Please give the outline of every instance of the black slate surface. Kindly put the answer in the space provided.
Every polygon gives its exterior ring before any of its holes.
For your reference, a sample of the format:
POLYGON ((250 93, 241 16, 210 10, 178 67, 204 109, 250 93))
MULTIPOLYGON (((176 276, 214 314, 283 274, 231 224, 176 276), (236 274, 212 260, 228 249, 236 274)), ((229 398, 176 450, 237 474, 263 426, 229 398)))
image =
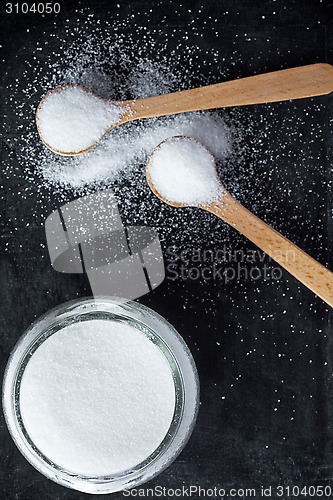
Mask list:
MULTIPOLYGON (((243 278, 232 282, 192 280, 183 281, 167 279, 158 289, 139 300, 162 314, 178 329, 190 347, 197 363, 201 384, 201 405, 197 424, 188 446, 170 467, 144 488, 159 486, 173 489, 193 485, 209 488, 225 488, 227 499, 231 488, 256 488, 255 498, 261 498, 261 486, 273 488, 271 498, 292 498, 287 486, 332 486, 332 410, 332 316, 329 307, 284 271, 280 280, 250 280, 243 278), (277 485, 286 488, 279 497, 277 485)), ((55 25, 60 32, 65 18, 74 27, 76 23, 75 8, 88 7, 98 16, 111 18, 120 9, 124 18, 138 12, 136 19, 166 33, 172 27, 180 31, 199 17, 203 34, 199 49, 222 47, 226 58, 224 79, 248 76, 257 73, 317 62, 332 62, 332 3, 324 0, 232 1, 217 0, 197 1, 111 1, 98 0, 87 2, 61 1, 62 13, 52 19, 36 15, 4 14, 5 2, 1 4, 2 45, 1 100, 10 99, 9 85, 22 74, 29 59, 33 67, 37 41, 55 25), (229 66, 227 62, 232 56, 234 63, 229 66)), ((251 124, 252 132, 246 139, 250 146, 249 173, 240 177, 239 200, 322 263, 333 269, 331 254, 333 233, 331 185, 332 177, 332 96, 324 96, 313 99, 245 108, 241 111, 244 123, 251 124), (261 147, 252 139, 262 134, 261 147)), ((10 352, 18 338, 32 321, 55 305, 90 293, 87 280, 82 276, 62 275, 52 270, 45 246, 44 217, 61 203, 57 193, 44 193, 36 178, 34 188, 20 171, 16 156, 21 133, 20 122, 5 104, 6 124, 2 141, 2 158, 5 169, 0 171, 0 358, 2 375, 10 352), (20 195, 28 185, 32 196, 20 195)), ((16 448, 1 416, 0 497, 4 499, 80 499, 89 496, 62 487, 46 479, 29 465, 16 448)), ((255 249, 245 238, 237 237, 232 230, 225 230, 219 242, 246 252, 255 249)), ((19 86, 15 98, 24 99, 24 89, 19 86)), ((266 260, 257 266, 272 268, 274 264, 266 260)), ((209 241, 202 241, 202 249, 210 248, 209 241)), ((207 224, 214 225, 216 220, 207 216, 207 224)), ((233 190, 232 184, 227 177, 224 183, 233 190)), ((217 83, 221 78, 218 70, 214 77, 217 83)), ((249 263, 244 266, 249 272, 253 265, 249 263)), ((119 492, 113 498, 124 498, 119 492)))

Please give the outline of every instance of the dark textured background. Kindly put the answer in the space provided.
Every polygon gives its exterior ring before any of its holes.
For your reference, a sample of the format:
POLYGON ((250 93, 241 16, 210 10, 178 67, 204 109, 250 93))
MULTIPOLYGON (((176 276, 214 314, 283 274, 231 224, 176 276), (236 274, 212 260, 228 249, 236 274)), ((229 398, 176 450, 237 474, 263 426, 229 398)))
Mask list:
MULTIPOLYGON (((202 391, 198 422, 188 446, 174 463, 147 486, 161 485, 172 488, 194 484, 204 487, 257 488, 259 498, 259 486, 296 485, 331 485, 333 432, 332 427, 333 398, 332 369, 332 317, 328 307, 284 271, 280 282, 242 280, 228 284, 191 281, 184 283, 168 280, 141 301, 166 317, 179 331, 190 346, 198 366, 202 391)), ((168 26, 187 27, 200 9, 203 35, 199 42, 203 49, 218 47, 235 62, 225 69, 227 78, 234 78, 272 70, 317 62, 332 62, 332 2, 315 0, 266 0, 249 2, 244 0, 218 0, 174 2, 92 0, 88 2, 61 0, 62 13, 52 20, 36 15, 4 15, 4 1, 1 5, 2 63, 2 96, 9 97, 6 86, 21 75, 26 58, 34 62, 36 43, 55 21, 60 31, 64 18, 76 25, 75 7, 88 6, 101 17, 112 17, 119 3, 124 18, 140 10, 143 24, 148 21, 145 12, 152 9, 149 19, 150 27, 168 26), (253 40, 247 43, 244 32, 253 40)), ((243 177, 240 201, 322 263, 333 269, 331 254, 333 233, 331 188, 332 144, 332 97, 326 96, 313 99, 242 109, 244 123, 252 124, 251 138, 262 132, 270 122, 258 151, 248 160, 256 163, 250 175, 243 177), (255 205, 252 201, 254 192, 258 193, 255 205)), ((42 220, 46 211, 51 212, 59 202, 55 193, 43 201, 43 215, 40 202, 43 192, 37 181, 31 197, 21 197, 25 187, 24 175, 5 175, 0 170, 0 361, 2 375, 11 349, 30 322, 55 305, 90 293, 85 277, 61 275, 53 271, 48 261, 42 220)), ((0 479, 0 499, 76 499, 88 497, 47 480, 27 463, 16 448, 1 416, 0 479)), ((17 170, 15 138, 20 136, 18 117, 9 114, 2 144, 2 158, 5 165, 17 170)), ((238 238, 231 229, 227 234, 229 244, 245 251, 255 248, 243 238, 238 238)), ((207 223, 214 224, 214 219, 207 216, 207 223)))

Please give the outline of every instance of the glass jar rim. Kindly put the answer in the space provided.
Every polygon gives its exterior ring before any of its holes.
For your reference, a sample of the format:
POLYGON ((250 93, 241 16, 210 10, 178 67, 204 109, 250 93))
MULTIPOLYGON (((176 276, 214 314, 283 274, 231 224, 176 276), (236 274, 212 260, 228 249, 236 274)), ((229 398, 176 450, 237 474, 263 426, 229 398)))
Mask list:
POLYGON ((133 487, 148 481, 167 467, 178 455, 184 447, 193 429, 198 411, 199 395, 199 384, 197 371, 190 351, 182 338, 170 323, 153 310, 139 303, 116 298, 84 298, 64 303, 52 309, 35 321, 25 332, 15 346, 8 361, 3 384, 3 409, 8 428, 16 445, 28 461, 45 476, 62 485, 88 493, 109 493, 133 487), (142 462, 129 470, 108 476, 92 477, 73 473, 58 466, 41 453, 31 439, 24 426, 20 411, 19 397, 20 393, 20 383, 29 358, 42 343, 54 333, 74 322, 96 319, 115 319, 130 323, 153 341, 163 354, 170 367, 175 387, 175 407, 172 422, 163 440, 153 453, 142 462))

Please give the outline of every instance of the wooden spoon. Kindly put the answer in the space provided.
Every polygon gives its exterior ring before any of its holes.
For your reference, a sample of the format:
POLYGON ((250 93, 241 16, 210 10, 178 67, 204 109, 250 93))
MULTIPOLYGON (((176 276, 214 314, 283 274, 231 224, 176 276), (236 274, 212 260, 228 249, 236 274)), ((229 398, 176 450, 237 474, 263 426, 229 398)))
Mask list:
POLYGON ((107 103, 111 103, 123 107, 124 113, 116 123, 110 124, 99 138, 92 138, 92 144, 82 150, 74 151, 62 151, 55 149, 43 139, 43 133, 39 126, 38 115, 40 108, 51 93, 56 92, 65 87, 59 87, 48 92, 40 102, 36 112, 37 127, 42 140, 47 147, 57 153, 64 155, 75 155, 84 153, 94 147, 108 131, 117 126, 127 122, 143 118, 149 118, 194 111, 225 107, 249 105, 303 98, 327 94, 333 91, 333 67, 325 63, 320 63, 267 73, 236 80, 178 92, 134 100, 121 101, 111 101, 100 99, 107 103))
MULTIPOLYGON (((215 200, 204 204, 194 205, 215 215, 236 229, 245 236, 291 274, 333 308, 333 273, 315 260, 286 238, 253 214, 233 198, 220 182, 220 190, 219 194, 215 200)), ((183 203, 169 200, 162 196, 153 184, 149 170, 150 164, 155 153, 166 142, 190 138, 177 136, 162 142, 155 149, 147 161, 146 172, 146 176, 148 184, 153 193, 161 200, 169 205, 177 208, 182 207, 191 206, 183 203)))

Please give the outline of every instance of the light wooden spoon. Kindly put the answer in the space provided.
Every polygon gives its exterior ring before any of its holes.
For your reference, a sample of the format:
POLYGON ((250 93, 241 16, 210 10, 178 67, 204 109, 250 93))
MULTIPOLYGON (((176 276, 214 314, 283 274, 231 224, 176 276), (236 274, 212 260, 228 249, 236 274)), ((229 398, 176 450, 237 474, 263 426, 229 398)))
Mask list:
POLYGON ((100 137, 92 139, 92 144, 82 150, 74 151, 63 151, 53 148, 43 137, 43 132, 39 126, 38 112, 50 94, 66 87, 58 87, 48 92, 40 102, 36 112, 37 127, 42 140, 47 147, 58 154, 67 155, 76 155, 86 152, 95 146, 109 130, 117 126, 127 122, 143 118, 149 118, 194 111, 226 107, 247 105, 290 100, 328 94, 333 91, 333 67, 325 62, 277 71, 236 80, 178 92, 133 100, 122 101, 110 101, 99 98, 106 103, 111 103, 123 107, 124 112, 119 120, 107 127, 100 137))
MULTIPOLYGON (((253 214, 233 198, 220 182, 220 190, 219 194, 215 200, 204 204, 194 205, 215 215, 236 229, 245 236, 291 274, 333 308, 333 273, 315 260, 286 238, 253 214)), ((192 206, 180 202, 172 201, 167 199, 157 190, 152 181, 149 169, 153 157, 157 150, 167 142, 184 139, 188 140, 190 138, 177 136, 164 141, 157 146, 147 161, 146 172, 146 176, 148 184, 153 193, 161 200, 169 205, 177 208, 181 207, 192 206)))

